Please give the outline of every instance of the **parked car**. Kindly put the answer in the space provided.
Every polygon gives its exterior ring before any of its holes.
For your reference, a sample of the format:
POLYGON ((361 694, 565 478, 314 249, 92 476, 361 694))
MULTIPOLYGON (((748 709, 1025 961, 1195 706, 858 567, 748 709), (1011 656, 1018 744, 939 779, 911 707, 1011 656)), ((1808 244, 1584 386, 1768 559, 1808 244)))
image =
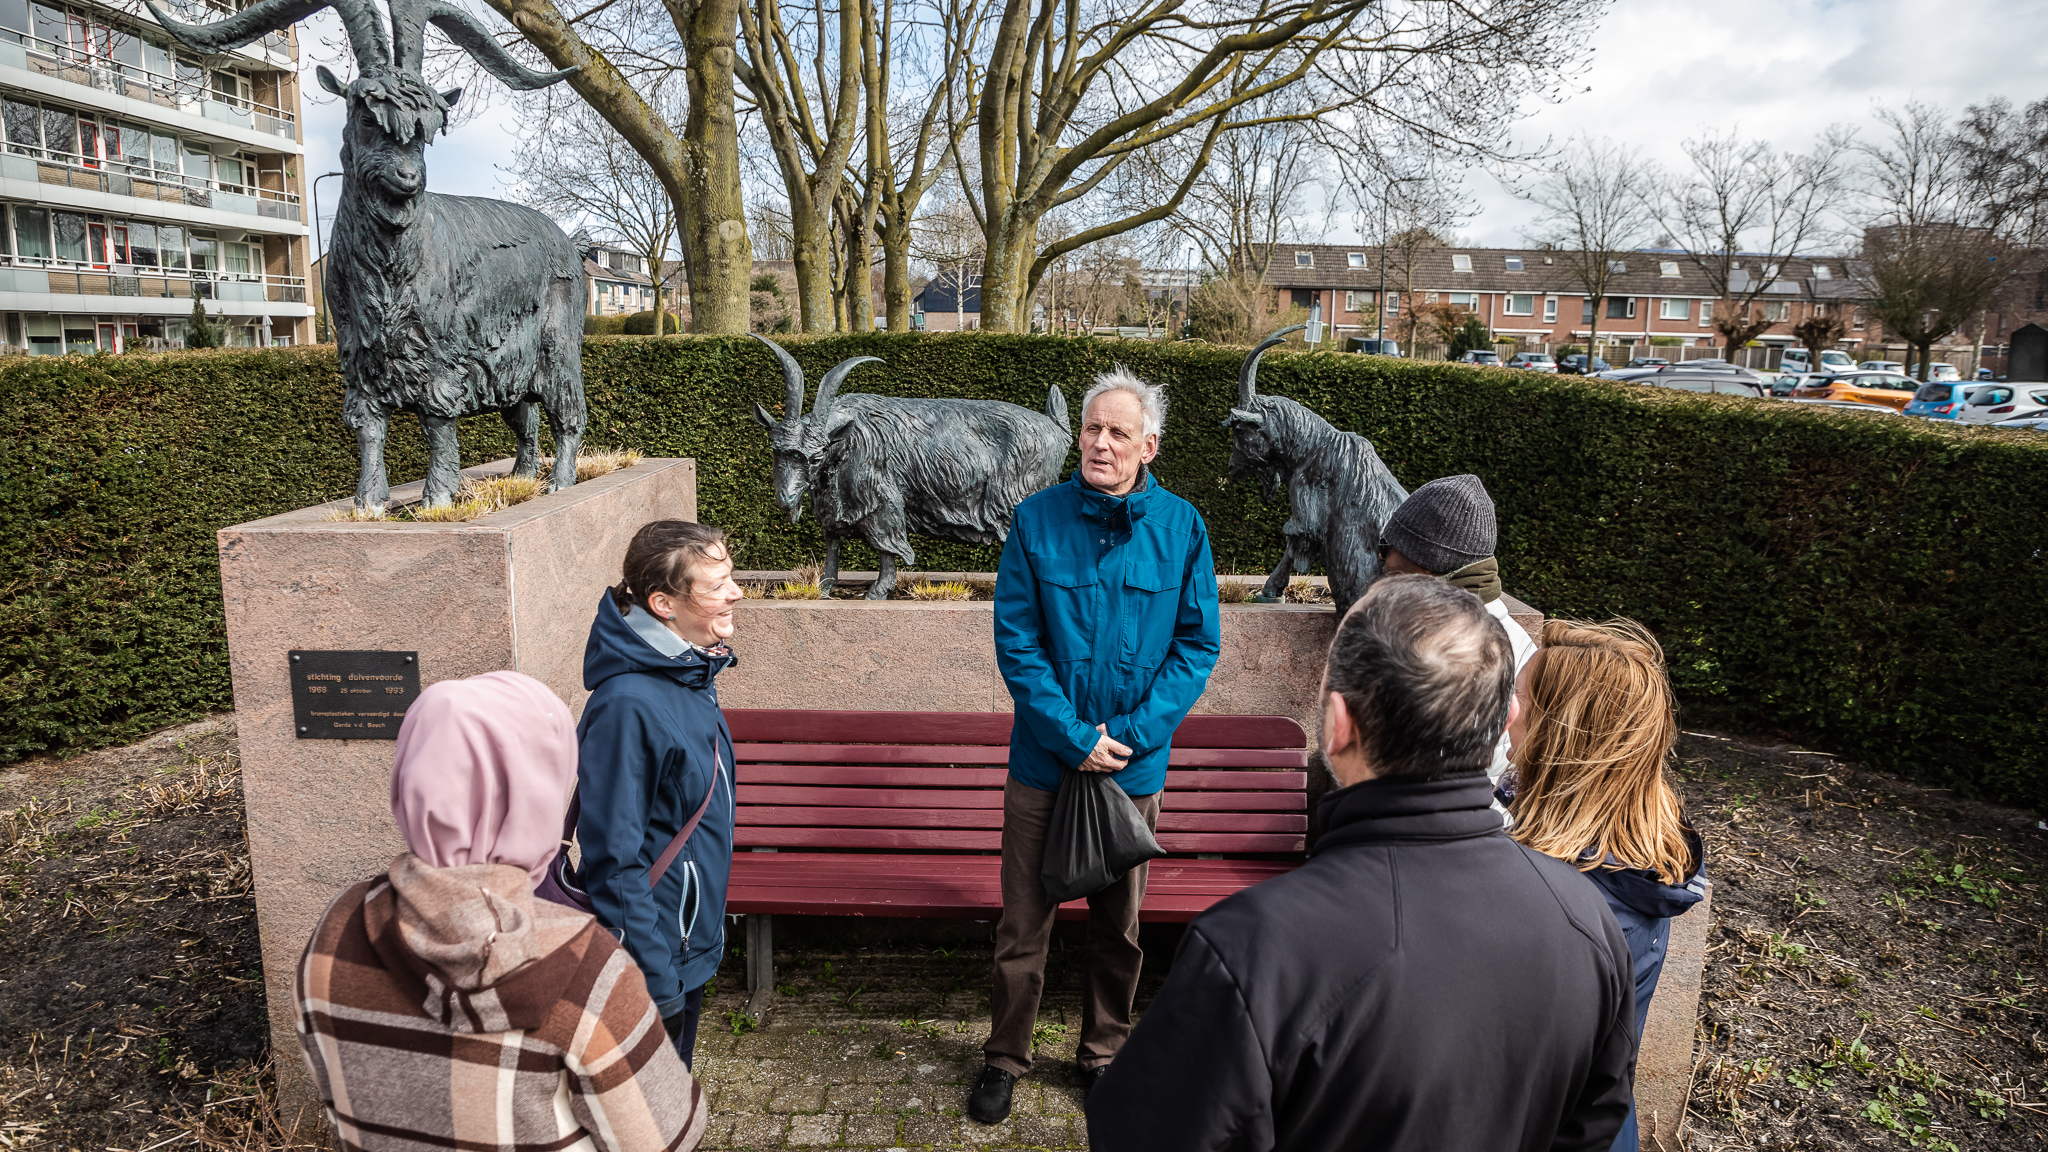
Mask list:
POLYGON ((1953 365, 1942 361, 1929 365, 1929 374, 1926 379, 1933 382, 1961 380, 1960 371, 1953 365))
POLYGON ((1402 354, 1396 341, 1386 339, 1364 338, 1353 337, 1348 339, 1350 352, 1393 357, 1400 357, 1402 354))
POLYGON ((1900 373, 1880 371, 1860 371, 1827 376, 1811 376, 1793 392, 1793 399, 1843 400, 1882 405, 1901 411, 1912 402, 1919 386, 1914 380, 1900 373))
POLYGON ((1771 378, 1768 389, 1773 397, 1787 398, 1792 396, 1798 388, 1807 386, 1824 387, 1833 374, 1823 373, 1781 373, 1771 378))
POLYGON ((1779 367, 1780 372, 1801 374, 1812 373, 1831 374, 1854 370, 1856 364, 1846 353, 1836 350, 1825 350, 1821 353, 1818 365, 1812 364, 1810 351, 1805 348, 1787 348, 1782 355, 1779 367))
POLYGON ((1670 366, 1679 368, 1718 369, 1730 367, 1729 362, 1721 358, 1698 358, 1700 359, 1684 360, 1670 366))
POLYGON ((1961 422, 1975 424, 1999 423, 2048 409, 2048 384, 1995 384, 1979 385, 1955 417, 1961 422))
POLYGON ((1460 356, 1458 362, 1467 364, 1500 365, 1500 359, 1496 352, 1484 350, 1468 350, 1460 356))
POLYGON ((1905 374, 1907 369, 1904 362, 1884 360, 1874 360, 1857 363, 1856 369, 1860 371, 1873 371, 1905 374))
POLYGON ((2048 433, 2048 412, 2036 411, 2019 414, 1991 426, 1993 427, 2017 429, 2048 433))
POLYGON ((1787 403, 1827 409, 1859 411, 1864 413, 1897 416, 1901 414, 1899 409, 1886 405, 1850 401, 1801 398, 1792 398, 1787 403))
POLYGON ((1660 367, 1672 363, 1668 359, 1660 357, 1645 356, 1632 358, 1626 366, 1630 368, 1647 367, 1660 367))
POLYGON ((1994 375, 1989 368, 1980 367, 1977 370, 1975 378, 1980 381, 1990 381, 1994 380, 1994 375))
POLYGON ((1525 352, 1516 354, 1505 363, 1507 367, 1554 374, 1558 372, 1557 364, 1551 355, 1544 353, 1525 352))
POLYGON ((1919 385, 1912 402, 1903 410, 1905 415, 1935 420, 1958 420, 1967 399, 1984 388, 1982 384, 1940 381, 1919 385))
POLYGON ((1591 357, 1591 368, 1587 365, 1588 358, 1586 354, 1572 354, 1559 362, 1558 369, 1561 374, 1582 375, 1589 375, 1607 372, 1611 370, 1609 365, 1603 358, 1591 357))
POLYGON ((1763 398, 1768 394, 1757 382, 1737 376, 1714 373, 1689 372, 1685 373, 1665 373, 1639 378, 1635 382, 1643 385, 1690 392, 1763 398))

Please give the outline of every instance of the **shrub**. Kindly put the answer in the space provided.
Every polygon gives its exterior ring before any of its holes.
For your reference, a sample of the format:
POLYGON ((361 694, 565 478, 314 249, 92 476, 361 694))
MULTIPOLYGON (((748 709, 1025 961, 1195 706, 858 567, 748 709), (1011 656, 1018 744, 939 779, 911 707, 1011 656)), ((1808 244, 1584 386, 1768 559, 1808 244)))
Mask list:
MULTIPOLYGON (((1553 616, 1635 616, 1661 636, 1691 724, 1732 722, 1773 731, 1980 796, 2048 805, 2048 646, 2022 606, 2048 600, 2048 568, 2033 521, 1971 494, 2040 491, 2048 480, 2048 448, 2039 437, 1536 374, 1483 372, 1443 363, 1274 350, 1260 371, 1260 389, 1296 399, 1373 442, 1406 485, 1461 471, 1481 475, 1497 501, 1507 588, 1553 616)), ((114 738, 230 702, 213 535, 217 528, 348 494, 355 480, 355 445, 338 420, 339 381, 332 348, 112 358, 14 358, 0 369, 0 529, 9 541, 0 575, 0 756, 114 738)), ((831 364, 861 353, 883 357, 848 377, 846 391, 1007 400, 1040 410, 1048 385, 1060 384, 1075 415, 1085 381, 1118 362, 1167 388, 1174 401, 1155 475, 1203 511, 1221 569, 1259 572, 1275 559, 1287 507, 1261 502, 1257 483, 1227 479, 1229 410, 1241 348, 973 334, 863 334, 788 341, 813 384, 831 364)), ((755 402, 782 416, 782 382, 767 352, 744 338, 592 339, 584 347, 592 446, 698 458, 700 516, 727 529, 742 568, 789 570, 824 551, 813 519, 792 525, 772 497, 765 436, 749 415, 755 402)), ((931 571, 992 571, 997 549, 917 537, 919 567, 931 571)), ((464 463, 510 455, 510 438, 496 416, 463 422, 464 463)), ((422 474, 425 448, 407 417, 388 446, 394 482, 422 474)), ((874 568, 871 551, 849 542, 841 557, 846 569, 874 568)))
MULTIPOLYGON (((625 317, 623 322, 622 333, 626 335, 656 335, 656 314, 651 310, 644 310, 625 317)), ((661 334, 674 334, 680 331, 679 318, 673 313, 664 311, 661 315, 661 334)))
POLYGON ((600 335, 624 335, 626 317, 614 315, 608 316, 586 315, 584 319, 584 332, 585 336, 600 335))
POLYGON ((1447 354, 1450 359, 1456 360, 1468 351, 1492 349, 1492 338, 1485 324, 1475 315, 1467 314, 1463 323, 1454 333, 1449 343, 1447 354))

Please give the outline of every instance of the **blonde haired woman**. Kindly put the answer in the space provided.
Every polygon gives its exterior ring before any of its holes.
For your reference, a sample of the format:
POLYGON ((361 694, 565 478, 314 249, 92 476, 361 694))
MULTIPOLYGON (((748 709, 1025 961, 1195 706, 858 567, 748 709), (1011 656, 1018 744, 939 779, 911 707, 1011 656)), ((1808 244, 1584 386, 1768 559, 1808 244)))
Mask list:
MULTIPOLYGON (((1602 891, 1629 945, 1634 970, 1638 1042, 1664 960, 1673 918, 1703 898, 1704 845, 1687 820, 1666 768, 1677 734, 1676 706, 1660 645, 1649 631, 1630 619, 1601 624, 1553 619, 1544 625, 1540 648, 1516 679, 1520 709, 1509 726, 1514 771, 1502 790, 1511 794, 1512 837, 1532 849, 1575 864, 1602 891)), ((1639 1145, 1634 1108, 1612 1147, 1615 1152, 1635 1152, 1639 1145)))

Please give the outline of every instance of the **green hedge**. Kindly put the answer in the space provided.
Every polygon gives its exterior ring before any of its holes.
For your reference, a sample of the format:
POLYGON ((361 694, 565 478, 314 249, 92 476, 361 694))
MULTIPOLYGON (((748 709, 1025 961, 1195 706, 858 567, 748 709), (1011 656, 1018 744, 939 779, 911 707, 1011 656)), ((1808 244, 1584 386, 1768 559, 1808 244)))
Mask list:
MULTIPOLYGON (((1635 615, 1663 636, 1691 720, 1769 729, 1973 794, 2048 807, 2048 649, 2036 608, 2048 600, 2048 573, 2031 503, 2048 481, 2048 448, 2035 438, 1530 374, 1331 354, 1270 354, 1260 383, 1372 438, 1405 484, 1465 470, 1482 475, 1498 502, 1508 588, 1553 615, 1635 615)), ((332 352, 315 351, 30 362, 0 372, 0 419, 10 459, 0 490, 0 525, 16 543, 0 566, 0 752, 109 739, 229 700, 211 532, 220 526, 348 493, 354 480, 354 446, 338 425, 332 352)), ((1225 570, 1264 571, 1276 557, 1285 508, 1262 504, 1254 484, 1225 479, 1228 443, 1221 421, 1233 397, 1239 349, 1008 336, 875 334, 791 341, 813 382, 834 361, 864 353, 885 358, 848 379, 850 391, 1007 399, 1036 409, 1056 382, 1075 411, 1085 378, 1117 362, 1168 386, 1173 403, 1157 475, 1203 510, 1225 570)), ((811 520, 792 526, 770 494, 766 435, 750 417, 753 402, 780 412, 781 382, 766 351, 744 338, 590 338, 584 351, 594 444, 699 459, 701 516, 729 529, 743 567, 779 568, 817 558, 822 546, 811 520)), ((986 570, 995 550, 918 539, 920 567, 986 570)), ((465 462, 506 452, 503 426, 486 418, 465 429, 465 462)), ((393 478, 418 475, 422 450, 416 430, 392 436, 393 478)), ((854 546, 844 563, 866 568, 873 556, 854 546)))

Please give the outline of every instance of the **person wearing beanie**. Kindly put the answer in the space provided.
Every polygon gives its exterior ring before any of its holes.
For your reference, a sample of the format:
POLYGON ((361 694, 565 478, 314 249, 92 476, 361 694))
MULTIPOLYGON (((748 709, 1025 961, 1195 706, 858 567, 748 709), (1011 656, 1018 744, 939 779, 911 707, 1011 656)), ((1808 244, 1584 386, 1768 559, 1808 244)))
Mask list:
MULTIPOLYGON (((1439 478, 1419 487, 1394 512, 1382 529, 1380 548, 1384 575, 1421 574, 1439 577, 1478 596, 1487 609, 1503 626, 1512 646, 1517 675, 1537 650, 1529 633, 1511 618, 1505 605, 1496 553, 1497 525, 1494 505, 1479 476, 1464 474, 1439 478)), ((1488 773, 1497 782, 1509 766, 1509 741, 1504 733, 1488 773)))

